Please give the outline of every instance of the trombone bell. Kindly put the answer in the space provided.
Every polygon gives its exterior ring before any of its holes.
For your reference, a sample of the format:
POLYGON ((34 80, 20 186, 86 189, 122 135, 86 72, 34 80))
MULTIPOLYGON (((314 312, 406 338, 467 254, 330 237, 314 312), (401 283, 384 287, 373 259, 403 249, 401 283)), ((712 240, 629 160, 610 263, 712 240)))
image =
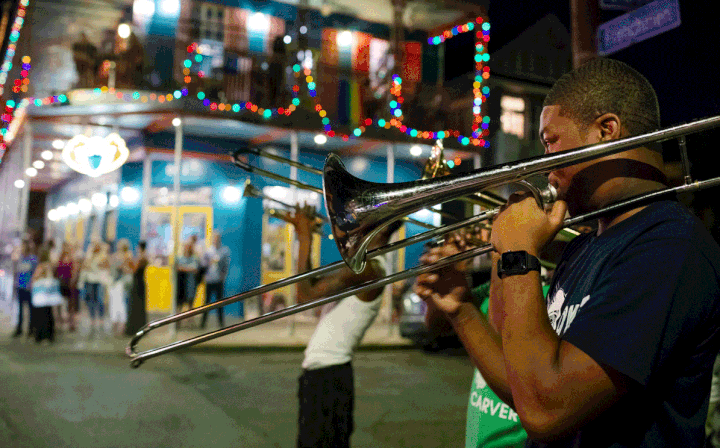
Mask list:
POLYGON ((545 155, 461 174, 453 174, 440 178, 391 184, 374 183, 361 180, 348 173, 337 155, 331 153, 326 160, 323 179, 323 186, 326 204, 333 234, 339 250, 346 263, 354 272, 359 273, 364 269, 367 247, 374 236, 383 228, 392 222, 429 205, 445 202, 499 185, 517 182, 538 174, 544 174, 561 168, 615 154, 650 143, 655 143, 720 126, 720 116, 717 116, 644 134, 545 155))

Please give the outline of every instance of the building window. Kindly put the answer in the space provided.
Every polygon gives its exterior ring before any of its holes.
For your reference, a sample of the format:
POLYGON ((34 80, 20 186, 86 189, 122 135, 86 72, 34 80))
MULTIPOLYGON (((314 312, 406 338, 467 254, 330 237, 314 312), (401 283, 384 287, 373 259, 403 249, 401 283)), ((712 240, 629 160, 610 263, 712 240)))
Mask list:
POLYGON ((201 39, 223 42, 224 36, 224 7, 220 5, 204 3, 194 7, 192 22, 196 28, 198 38, 201 39))
POLYGON ((525 118, 526 102, 523 98, 503 95, 501 99, 501 115, 500 119, 502 127, 502 130, 505 134, 514 135, 521 139, 525 139, 525 118))

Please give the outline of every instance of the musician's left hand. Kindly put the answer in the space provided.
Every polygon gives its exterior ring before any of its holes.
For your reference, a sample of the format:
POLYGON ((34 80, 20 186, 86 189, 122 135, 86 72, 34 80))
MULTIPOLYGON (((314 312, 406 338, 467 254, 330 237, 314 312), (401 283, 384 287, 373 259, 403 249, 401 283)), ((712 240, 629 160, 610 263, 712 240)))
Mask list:
POLYGON ((558 231, 562 228, 567 208, 567 204, 563 201, 556 201, 548 212, 541 209, 532 195, 528 193, 522 192, 511 195, 507 203, 496 217, 493 223, 491 238, 491 243, 496 251, 501 254, 508 251, 526 251, 532 255, 537 256, 542 248, 555 237, 558 231))
MULTIPOLYGON (((416 278, 415 291, 421 299, 433 302, 436 307, 450 317, 456 315, 462 303, 470 300, 470 294, 466 278, 466 272, 471 260, 465 260, 446 267, 420 275, 416 278)), ((464 231, 446 236, 443 245, 430 248, 421 256, 420 261, 423 265, 433 265, 442 259, 456 254, 470 248, 468 235, 464 231)))

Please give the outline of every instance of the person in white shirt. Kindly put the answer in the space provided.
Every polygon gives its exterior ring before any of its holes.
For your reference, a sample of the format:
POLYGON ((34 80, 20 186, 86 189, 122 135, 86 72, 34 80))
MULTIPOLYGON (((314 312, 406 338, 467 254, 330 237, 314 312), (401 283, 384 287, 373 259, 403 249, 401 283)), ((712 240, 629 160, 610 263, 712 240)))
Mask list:
MULTIPOLYGON (((350 437, 353 430, 354 384, 351 360, 355 351, 366 331, 378 315, 383 288, 376 288, 347 297, 336 303, 334 307, 323 315, 306 348, 302 374, 299 379, 299 422, 297 448, 341 448, 350 446, 350 437)), ((334 294, 353 286, 384 277, 386 273, 385 261, 380 256, 368 261, 366 269, 360 274, 355 274, 347 267, 343 267, 340 271, 320 279, 302 281, 297 284, 297 303, 304 303, 334 294)), ((298 273, 307 272, 310 268, 312 234, 320 224, 313 206, 298 207, 293 215, 286 218, 294 225, 299 244, 298 263, 298 273)), ((372 249, 387 244, 392 234, 401 225, 400 221, 382 230, 375 238, 368 249, 372 249)))

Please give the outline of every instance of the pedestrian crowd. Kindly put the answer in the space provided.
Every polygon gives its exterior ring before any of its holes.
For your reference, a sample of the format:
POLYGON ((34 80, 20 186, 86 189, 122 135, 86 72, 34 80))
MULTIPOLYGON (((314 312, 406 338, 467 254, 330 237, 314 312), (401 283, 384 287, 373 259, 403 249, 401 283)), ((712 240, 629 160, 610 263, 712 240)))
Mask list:
POLYGON ((80 332, 91 337, 106 335, 124 336, 136 333, 147 322, 145 272, 148 262, 144 241, 138 244, 137 253, 133 254, 128 240, 122 239, 115 244, 115 251, 111 251, 110 244, 98 241, 91 242, 85 252, 72 242, 66 241, 58 247, 50 240, 38 246, 31 238, 24 238, 12 254, 15 276, 15 296, 17 300, 17 316, 14 337, 25 335, 39 343, 45 340, 53 343, 57 332, 80 332), (90 318, 87 327, 80 328, 79 313, 83 305, 90 318))
MULTIPOLYGON (((144 241, 139 241, 135 254, 128 239, 121 239, 112 245, 101 241, 91 241, 86 250, 66 240, 57 249, 52 239, 38 246, 31 237, 24 237, 12 255, 15 298, 18 306, 14 338, 26 335, 39 343, 44 340, 54 342, 56 332, 78 332, 91 338, 110 336, 121 337, 132 336, 147 323, 147 290, 145 271, 150 262, 144 241), (78 319, 81 307, 85 310, 88 320, 78 319)), ((175 290, 175 303, 178 312, 192 308, 199 284, 206 283, 205 305, 221 300, 230 263, 230 249, 221 244, 221 235, 215 232, 210 247, 203 249, 194 235, 185 242, 174 264, 177 283, 175 290)), ((218 326, 224 327, 223 309, 216 309, 218 326)), ((199 325, 205 329, 207 317, 205 312, 199 325)))

